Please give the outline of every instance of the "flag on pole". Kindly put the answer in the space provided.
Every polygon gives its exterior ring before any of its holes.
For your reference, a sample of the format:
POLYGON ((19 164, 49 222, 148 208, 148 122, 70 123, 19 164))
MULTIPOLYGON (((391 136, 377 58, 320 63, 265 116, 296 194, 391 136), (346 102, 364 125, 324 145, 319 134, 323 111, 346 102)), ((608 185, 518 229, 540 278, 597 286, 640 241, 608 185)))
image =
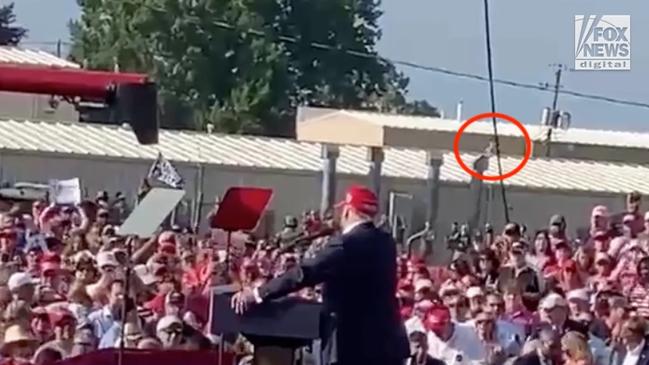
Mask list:
POLYGON ((184 183, 182 176, 178 172, 174 166, 167 160, 163 156, 159 151, 158 157, 152 165, 149 171, 148 178, 161 182, 173 188, 179 189, 183 187, 184 183))

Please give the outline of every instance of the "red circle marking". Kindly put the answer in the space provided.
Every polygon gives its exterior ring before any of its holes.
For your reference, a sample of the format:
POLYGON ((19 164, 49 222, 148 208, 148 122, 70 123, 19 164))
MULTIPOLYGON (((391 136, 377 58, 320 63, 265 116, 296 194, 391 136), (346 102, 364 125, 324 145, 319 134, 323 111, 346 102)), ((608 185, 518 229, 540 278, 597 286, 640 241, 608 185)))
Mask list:
POLYGON ((489 112, 476 115, 464 122, 455 135, 453 146, 453 150, 456 160, 461 168, 475 178, 488 181, 497 181, 509 178, 521 171, 530 159, 532 151, 532 142, 527 130, 518 120, 506 114, 500 113, 491 113, 489 112), (493 117, 511 122, 520 129, 524 137, 525 143, 525 153, 523 159, 516 168, 506 174, 493 176, 483 175, 472 169, 465 164, 461 158, 459 150, 459 143, 462 135, 467 127, 473 123, 480 120, 493 117))

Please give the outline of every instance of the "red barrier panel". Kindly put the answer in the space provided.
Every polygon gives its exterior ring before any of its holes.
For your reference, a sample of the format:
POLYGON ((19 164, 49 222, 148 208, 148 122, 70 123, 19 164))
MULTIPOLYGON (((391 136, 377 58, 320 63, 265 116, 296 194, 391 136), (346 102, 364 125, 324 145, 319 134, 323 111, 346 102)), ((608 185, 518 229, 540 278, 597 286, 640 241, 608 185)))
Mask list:
MULTIPOLYGON (((232 365, 234 361, 234 356, 230 353, 224 353, 220 363, 218 351, 192 351, 170 350, 162 350, 156 351, 148 350, 126 349, 124 352, 123 365, 144 365, 148 364, 163 365, 232 365)), ((118 349, 105 349, 79 356, 66 359, 56 363, 59 365, 116 365, 118 360, 118 349)))

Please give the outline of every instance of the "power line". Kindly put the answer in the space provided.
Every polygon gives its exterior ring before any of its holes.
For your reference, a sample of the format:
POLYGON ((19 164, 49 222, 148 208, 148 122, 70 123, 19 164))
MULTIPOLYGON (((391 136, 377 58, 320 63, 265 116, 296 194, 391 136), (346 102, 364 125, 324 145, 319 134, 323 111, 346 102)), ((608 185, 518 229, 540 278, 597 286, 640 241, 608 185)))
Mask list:
MULTIPOLYGON (((354 50, 332 45, 316 42, 309 42, 308 45, 313 48, 325 51, 330 51, 341 52, 353 56, 372 59, 376 59, 380 61, 424 71, 444 74, 457 77, 486 82, 490 82, 489 78, 480 75, 451 70, 445 68, 419 64, 414 62, 389 58, 365 51, 354 50)), ((592 94, 569 90, 560 90, 559 93, 579 98, 593 100, 615 104, 645 108, 649 109, 649 103, 625 100, 600 95, 592 94)), ((553 90, 541 85, 494 78, 493 81, 496 84, 547 92, 555 92, 553 90)), ((278 35, 277 39, 285 43, 297 44, 301 42, 295 37, 278 35)), ((231 30, 235 30, 238 28, 229 23, 221 21, 215 21, 213 24, 221 28, 231 30)), ((268 37, 268 33, 258 30, 250 28, 244 31, 252 35, 263 37, 268 37)))
POLYGON ((60 40, 62 41, 22 41, 18 44, 21 45, 55 45, 60 44, 68 46, 72 46, 73 44, 72 42, 66 41, 60 40))
MULTIPOLYGON (((415 62, 384 57, 364 51, 346 49, 339 46, 334 46, 316 42, 311 42, 307 44, 313 48, 328 51, 342 52, 352 56, 375 59, 397 65, 428 72, 444 74, 451 76, 485 82, 489 82, 489 78, 480 75, 464 72, 451 70, 446 68, 420 64, 415 62)), ((593 100, 615 104, 649 109, 649 103, 621 99, 569 90, 562 89, 558 93, 579 98, 593 100)), ((494 78, 493 82, 497 84, 520 88, 546 92, 554 92, 554 90, 542 85, 521 82, 503 79, 494 78)), ((24 41, 20 44, 27 45, 55 45, 60 42, 55 41, 42 41, 36 42, 24 41)), ((295 44, 299 42, 297 38, 288 36, 280 35, 276 39, 285 43, 291 43, 295 44)), ((221 28, 232 30, 236 30, 236 27, 226 22, 216 21, 213 24, 221 28)), ((269 37, 265 32, 253 29, 247 29, 246 32, 252 35, 258 36, 269 37)), ((68 47, 73 44, 68 41, 63 41, 60 43, 68 47)))
MULTIPOLYGON (((629 106, 645 108, 649 108, 649 103, 625 100, 598 95, 569 90, 559 90, 558 94, 563 94, 575 97, 629 106)), ((481 81, 488 82, 488 78, 478 75, 462 72, 454 71, 438 67, 427 66, 405 61, 392 60, 393 63, 412 68, 432 72, 442 73, 453 76, 481 81)), ((547 92, 554 92, 554 90, 541 85, 537 85, 501 79, 494 79, 494 83, 515 87, 547 92)))
MULTIPOLYGON (((496 114, 496 108, 495 93, 493 71, 493 62, 491 42, 490 31, 490 24, 488 0, 484 0, 484 10, 485 32, 486 52, 488 75, 491 112, 496 114)), ((492 122, 494 134, 494 141, 496 157, 497 161, 498 173, 501 177, 503 174, 500 147, 496 117, 493 114, 492 118, 492 122)), ((504 215, 506 223, 510 223, 509 214, 509 206, 507 201, 506 190, 504 183, 504 179, 500 179, 500 187, 504 208, 504 215)))

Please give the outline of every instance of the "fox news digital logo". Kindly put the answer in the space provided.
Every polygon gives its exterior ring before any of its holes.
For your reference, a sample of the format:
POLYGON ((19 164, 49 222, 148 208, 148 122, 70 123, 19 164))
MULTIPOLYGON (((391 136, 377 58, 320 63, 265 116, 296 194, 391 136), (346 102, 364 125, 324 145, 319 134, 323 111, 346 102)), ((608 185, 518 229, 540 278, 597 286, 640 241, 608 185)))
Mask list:
POLYGON ((631 62, 631 44, 630 15, 575 15, 575 70, 630 70, 631 62))

